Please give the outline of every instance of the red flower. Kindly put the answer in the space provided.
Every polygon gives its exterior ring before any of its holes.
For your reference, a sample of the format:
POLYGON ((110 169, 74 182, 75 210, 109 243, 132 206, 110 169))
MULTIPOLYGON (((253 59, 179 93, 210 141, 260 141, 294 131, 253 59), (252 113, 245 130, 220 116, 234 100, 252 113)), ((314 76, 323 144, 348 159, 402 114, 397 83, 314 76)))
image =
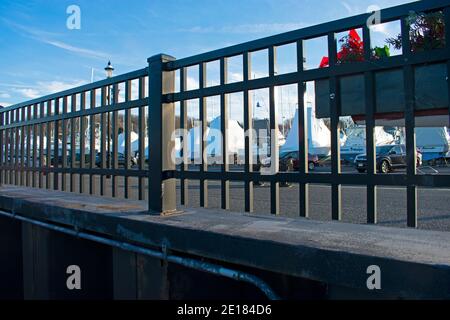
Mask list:
MULTIPOLYGON (((356 30, 350 30, 348 35, 339 40, 342 44, 341 50, 337 54, 337 62, 340 63, 360 61, 364 61, 364 44, 356 30)), ((320 64, 319 68, 329 67, 329 57, 323 57, 320 64)))

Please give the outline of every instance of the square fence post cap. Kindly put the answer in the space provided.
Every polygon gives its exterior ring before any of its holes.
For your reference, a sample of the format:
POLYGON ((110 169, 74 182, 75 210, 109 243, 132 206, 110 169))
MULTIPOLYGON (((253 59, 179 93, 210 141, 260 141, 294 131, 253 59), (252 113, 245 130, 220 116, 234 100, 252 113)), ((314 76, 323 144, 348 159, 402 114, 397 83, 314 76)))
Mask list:
POLYGON ((149 64, 156 62, 168 62, 176 60, 176 58, 172 56, 165 54, 163 54, 161 53, 148 58, 147 60, 149 64))

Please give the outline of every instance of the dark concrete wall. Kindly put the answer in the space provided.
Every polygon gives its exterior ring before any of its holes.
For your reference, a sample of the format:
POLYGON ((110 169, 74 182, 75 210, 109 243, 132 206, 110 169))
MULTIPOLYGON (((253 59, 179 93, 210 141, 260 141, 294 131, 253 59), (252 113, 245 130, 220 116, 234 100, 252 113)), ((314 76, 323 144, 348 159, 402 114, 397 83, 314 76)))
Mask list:
POLYGON ((112 299, 112 249, 104 245, 70 236, 25 223, 22 224, 23 258, 23 287, 25 299, 112 299), (66 283, 69 276, 66 269, 72 265, 78 265, 81 270, 81 290, 69 290, 66 283))
POLYGON ((21 227, 21 223, 4 217, 0 217, 0 300, 9 299, 22 299, 23 297, 22 250, 21 227))
MULTIPOLYGON (((125 251, 60 233, 37 226, 7 218, 0 218, 0 272, 2 280, 0 290, 0 299, 16 299, 39 300, 55 299, 59 300, 88 299, 152 300, 217 299, 266 299, 265 295, 257 288, 252 285, 215 275, 168 263, 158 259, 125 251), (67 267, 75 264, 81 268, 81 290, 68 290, 66 283, 68 278, 67 267)), ((221 263, 228 267, 254 274, 265 280, 285 299, 309 299, 326 298, 327 290, 326 284, 235 265, 221 263)))
MULTIPOLYGON (((261 291, 253 285, 173 264, 168 264, 160 260, 141 255, 114 249, 114 295, 115 299, 140 300, 168 299, 173 300, 187 300, 242 299, 268 299, 261 291)), ((221 263, 230 268, 256 275, 268 282, 271 287, 285 299, 325 299, 327 295, 327 286, 323 283, 301 279, 245 267, 221 263)))
MULTIPOLYGON (((252 285, 165 262, 161 260, 107 246, 8 218, 0 217, 0 299, 23 299, 32 300, 61 299, 65 300, 76 299, 164 300, 221 299, 266 299, 265 295, 257 288, 252 285), (68 290, 66 283, 69 276, 66 272, 69 265, 78 265, 81 270, 81 290, 68 290)), ((234 264, 210 260, 210 262, 257 276, 265 281, 283 299, 380 299, 385 298, 394 299, 402 297, 382 292, 375 292, 325 283, 234 264)), ((187 257, 199 259, 201 258, 183 254, 187 257)))

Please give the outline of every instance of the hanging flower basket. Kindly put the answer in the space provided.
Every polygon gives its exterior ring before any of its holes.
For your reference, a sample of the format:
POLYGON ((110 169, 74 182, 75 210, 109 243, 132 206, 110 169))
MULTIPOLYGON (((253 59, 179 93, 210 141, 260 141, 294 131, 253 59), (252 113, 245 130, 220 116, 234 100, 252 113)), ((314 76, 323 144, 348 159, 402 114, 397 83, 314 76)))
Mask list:
MULTIPOLYGON (((448 95, 447 68, 445 63, 415 66, 414 71, 414 79, 416 117, 425 116, 427 112, 431 115, 448 115, 449 100, 448 95)), ((375 117, 379 119, 404 118, 405 103, 404 77, 402 69, 395 69, 391 70, 375 72, 375 117)), ((411 47, 413 52, 419 52, 424 50, 442 48, 442 43, 446 44, 443 34, 443 20, 438 19, 439 15, 433 15, 433 20, 427 20, 421 15, 415 15, 410 22, 411 30, 411 47), (415 21, 419 21, 422 32, 418 31, 415 21), (433 40, 424 40, 423 34, 427 34, 433 40), (434 29, 430 35, 422 30, 434 29), (439 26, 434 27, 435 23, 439 26)), ((365 111, 365 83, 363 73, 358 75, 344 76, 339 78, 341 110, 340 116, 353 116, 357 120, 364 119, 365 111)), ((351 30, 347 36, 341 39, 342 49, 337 55, 337 64, 352 63, 364 61, 364 45, 356 30, 351 30)), ((330 118, 330 88, 328 79, 315 81, 316 117, 321 118, 330 118)), ((373 59, 381 59, 390 56, 389 46, 373 48, 373 59)), ((396 38, 386 40, 389 44, 397 49, 401 48, 400 35, 396 38)), ((320 67, 327 67, 329 63, 328 57, 323 57, 320 67)), ((448 125, 447 117, 442 117, 443 125, 448 125)))

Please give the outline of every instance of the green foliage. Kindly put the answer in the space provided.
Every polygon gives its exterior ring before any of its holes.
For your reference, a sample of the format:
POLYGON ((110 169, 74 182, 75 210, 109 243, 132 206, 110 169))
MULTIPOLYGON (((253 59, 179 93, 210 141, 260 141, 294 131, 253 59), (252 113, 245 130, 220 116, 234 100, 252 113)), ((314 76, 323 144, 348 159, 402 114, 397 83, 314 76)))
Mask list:
POLYGON ((386 57, 390 57, 390 48, 386 45, 383 47, 377 47, 373 48, 373 55, 375 59, 386 58, 386 57))
MULTIPOLYGON (((407 19, 407 23, 410 29, 409 33, 411 48, 411 52, 417 52, 430 50, 444 47, 446 42, 445 35, 445 28, 444 15, 442 11, 436 11, 438 12, 426 13, 411 13, 407 19)), ((402 35, 400 34, 395 37, 387 39, 386 43, 399 51, 402 47, 402 35)))

